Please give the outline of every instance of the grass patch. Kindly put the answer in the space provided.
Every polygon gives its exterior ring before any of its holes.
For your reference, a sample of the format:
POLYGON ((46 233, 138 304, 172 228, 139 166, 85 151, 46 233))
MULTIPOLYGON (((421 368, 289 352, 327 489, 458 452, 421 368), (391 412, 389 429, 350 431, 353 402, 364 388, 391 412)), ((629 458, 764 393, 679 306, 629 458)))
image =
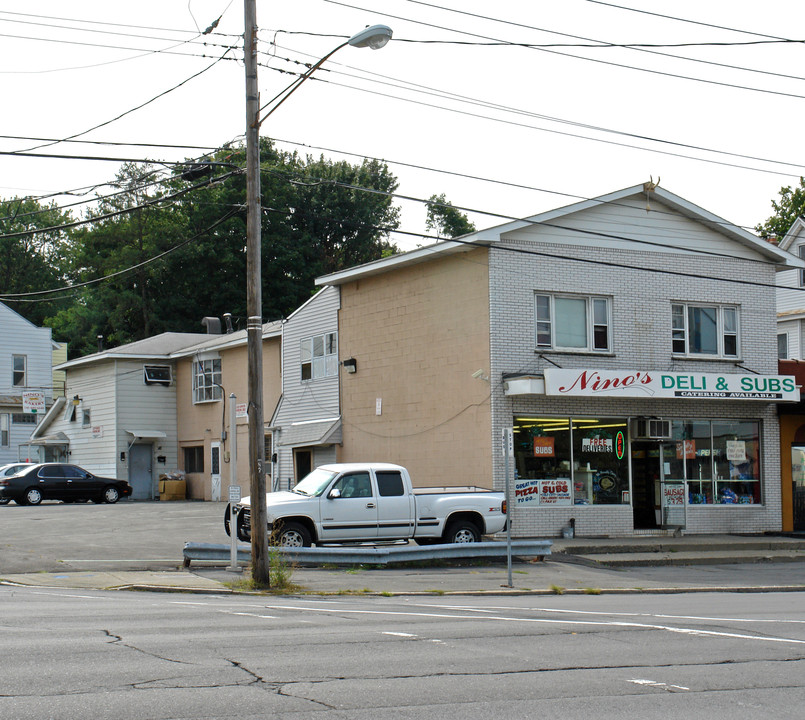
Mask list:
POLYGON ((561 595, 564 594, 565 588, 563 587, 552 584, 550 587, 551 592, 557 595, 561 595))
POLYGON ((600 595, 601 593, 601 589, 599 588, 595 588, 589 587, 584 589, 584 593, 588 595, 600 595))

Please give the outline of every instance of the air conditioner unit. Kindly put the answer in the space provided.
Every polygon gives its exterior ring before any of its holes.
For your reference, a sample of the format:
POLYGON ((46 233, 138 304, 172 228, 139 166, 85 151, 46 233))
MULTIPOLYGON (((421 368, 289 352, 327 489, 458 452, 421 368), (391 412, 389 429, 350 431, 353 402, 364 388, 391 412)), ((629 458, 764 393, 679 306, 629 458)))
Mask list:
POLYGON ((643 439, 662 440, 671 438, 671 425, 670 421, 657 418, 637 418, 633 420, 632 429, 632 439, 643 439))

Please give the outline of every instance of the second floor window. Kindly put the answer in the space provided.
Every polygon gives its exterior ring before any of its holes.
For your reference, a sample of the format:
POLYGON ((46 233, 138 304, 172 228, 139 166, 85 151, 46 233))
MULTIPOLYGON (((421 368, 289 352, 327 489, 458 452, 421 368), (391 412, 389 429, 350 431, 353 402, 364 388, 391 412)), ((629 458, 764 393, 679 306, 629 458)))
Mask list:
POLYGON ((607 352, 611 350, 611 330, 610 303, 608 299, 603 297, 535 294, 536 335, 536 348, 577 351, 607 352))
POLYGON ((207 360, 198 360, 194 362, 193 389, 193 397, 194 403, 199 403, 211 401, 216 401, 222 399, 221 376, 221 359, 209 359, 207 360))
POLYGON ((788 333, 781 333, 777 335, 778 353, 778 358, 783 360, 788 359, 788 333))
POLYGON ((324 377, 337 376, 338 370, 337 333, 328 333, 301 340, 300 348, 301 380, 310 380, 324 377))
POLYGON ((13 387, 24 387, 27 385, 26 374, 26 355, 12 355, 12 365, 13 369, 12 374, 12 381, 13 387))
POLYGON ((672 304, 672 350, 673 354, 738 358, 739 350, 738 321, 738 312, 735 306, 681 304, 672 304))

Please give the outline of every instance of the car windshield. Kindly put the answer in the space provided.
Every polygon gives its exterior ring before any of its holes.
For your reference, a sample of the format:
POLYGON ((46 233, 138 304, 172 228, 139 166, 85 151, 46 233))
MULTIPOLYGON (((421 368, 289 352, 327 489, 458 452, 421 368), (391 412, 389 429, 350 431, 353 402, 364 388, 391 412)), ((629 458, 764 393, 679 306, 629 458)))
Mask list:
POLYGON ((337 473, 319 468, 310 473, 304 478, 293 488, 292 492, 311 497, 320 495, 337 473))

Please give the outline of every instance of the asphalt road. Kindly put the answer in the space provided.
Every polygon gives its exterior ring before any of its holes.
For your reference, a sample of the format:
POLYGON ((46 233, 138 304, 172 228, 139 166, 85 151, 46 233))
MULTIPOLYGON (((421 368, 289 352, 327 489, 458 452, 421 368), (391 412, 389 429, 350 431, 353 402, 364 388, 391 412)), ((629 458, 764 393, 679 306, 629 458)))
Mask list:
POLYGON ((223 528, 223 517, 226 503, 196 502, 142 502, 122 501, 113 505, 99 504, 66 504, 58 502, 45 502, 37 506, 19 506, 13 503, 0 507, 0 572, 15 573, 93 570, 129 570, 170 569, 182 566, 182 552, 185 542, 228 543, 229 539, 223 528))
POLYGON ((229 718, 451 720, 474 718, 656 718, 705 717, 711 720, 767 717, 800 719, 805 698, 805 610, 796 593, 628 596, 319 598, 163 594, 0 587, 3 640, 0 716, 16 720, 75 719, 153 720, 229 718))

